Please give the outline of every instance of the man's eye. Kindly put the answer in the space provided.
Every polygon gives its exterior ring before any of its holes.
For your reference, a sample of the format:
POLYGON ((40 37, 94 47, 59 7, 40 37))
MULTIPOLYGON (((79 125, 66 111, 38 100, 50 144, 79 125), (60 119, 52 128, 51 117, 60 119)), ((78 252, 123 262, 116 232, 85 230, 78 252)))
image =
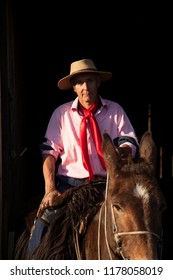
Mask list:
POLYGON ((73 85, 81 85, 82 83, 82 81, 75 81, 74 80, 73 85))

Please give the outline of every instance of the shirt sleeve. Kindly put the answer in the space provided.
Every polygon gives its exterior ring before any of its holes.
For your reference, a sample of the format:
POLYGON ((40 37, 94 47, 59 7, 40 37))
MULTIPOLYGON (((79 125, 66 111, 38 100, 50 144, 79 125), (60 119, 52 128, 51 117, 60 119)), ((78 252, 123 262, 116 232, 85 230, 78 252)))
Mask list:
POLYGON ((49 121, 45 135, 45 140, 40 146, 40 150, 41 148, 42 155, 49 154, 51 155, 57 160, 63 148, 62 144, 61 135, 61 128, 60 119, 61 119, 57 108, 53 113, 49 121))
POLYGON ((113 140, 116 147, 117 146, 121 147, 126 144, 130 146, 132 150, 132 154, 133 158, 135 156, 138 149, 139 144, 138 141, 135 131, 126 113, 122 107, 118 104, 119 108, 118 109, 118 137, 113 140))

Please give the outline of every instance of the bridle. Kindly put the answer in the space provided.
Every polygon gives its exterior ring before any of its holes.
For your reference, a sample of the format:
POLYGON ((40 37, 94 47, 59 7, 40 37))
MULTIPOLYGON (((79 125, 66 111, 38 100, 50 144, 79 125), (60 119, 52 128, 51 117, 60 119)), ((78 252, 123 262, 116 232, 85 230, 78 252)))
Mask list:
MULTIPOLYGON (((154 236, 160 240, 161 240, 161 237, 157 234, 155 232, 149 231, 134 231, 122 232, 118 232, 118 230, 115 218, 114 211, 114 207, 111 203, 111 210, 112 222, 112 226, 113 232, 112 230, 113 235, 116 245, 116 249, 115 254, 125 260, 127 259, 124 255, 122 251, 122 243, 120 237, 124 235, 132 235, 149 234, 154 236)), ((98 232, 98 260, 102 259, 101 258, 100 249, 101 248, 100 243, 100 231, 101 221, 103 206, 105 206, 105 223, 104 221, 105 228, 104 226, 105 234, 105 238, 107 250, 110 258, 112 261, 112 255, 108 241, 107 234, 106 222, 107 220, 107 198, 109 182, 109 174, 107 174, 106 189, 105 196, 105 200, 102 205, 100 209, 99 217, 98 232)))
POLYGON ((114 211, 114 207, 111 203, 112 224, 113 222, 113 233, 114 239, 116 243, 116 253, 122 257, 124 259, 126 259, 123 254, 122 252, 121 241, 120 236, 127 235, 133 235, 148 234, 153 235, 160 240, 161 239, 159 235, 154 232, 150 231, 134 231, 122 232, 118 232, 116 223, 115 218, 114 211))

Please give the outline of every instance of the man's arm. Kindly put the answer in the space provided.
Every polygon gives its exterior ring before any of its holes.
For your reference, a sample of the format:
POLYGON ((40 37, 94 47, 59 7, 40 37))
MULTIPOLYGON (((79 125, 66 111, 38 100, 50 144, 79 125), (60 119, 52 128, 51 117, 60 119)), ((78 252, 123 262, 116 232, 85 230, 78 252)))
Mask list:
POLYGON ((45 194, 42 201, 41 205, 42 209, 54 206, 54 201, 55 197, 61 194, 56 188, 55 183, 55 176, 56 162, 55 158, 51 155, 43 155, 43 173, 45 184, 45 194))

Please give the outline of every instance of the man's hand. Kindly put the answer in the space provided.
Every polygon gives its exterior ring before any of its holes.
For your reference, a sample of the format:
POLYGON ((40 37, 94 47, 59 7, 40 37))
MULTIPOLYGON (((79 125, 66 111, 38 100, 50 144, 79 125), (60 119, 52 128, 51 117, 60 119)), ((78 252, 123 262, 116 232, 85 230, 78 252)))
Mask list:
POLYGON ((129 156, 131 157, 132 155, 132 151, 131 147, 127 145, 123 145, 123 146, 117 148, 117 150, 119 154, 120 155, 122 160, 126 160, 130 157, 129 156))

